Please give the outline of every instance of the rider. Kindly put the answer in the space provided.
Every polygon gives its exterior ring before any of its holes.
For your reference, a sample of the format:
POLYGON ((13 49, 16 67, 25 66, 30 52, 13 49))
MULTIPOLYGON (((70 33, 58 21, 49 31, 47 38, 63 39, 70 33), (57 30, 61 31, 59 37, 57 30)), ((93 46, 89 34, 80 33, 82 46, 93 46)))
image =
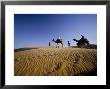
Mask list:
POLYGON ((88 38, 86 38, 82 35, 81 34, 82 38, 81 37, 80 41, 85 42, 88 44, 89 44, 89 41, 86 39, 88 38))
POLYGON ((86 38, 82 35, 81 34, 82 38, 81 37, 80 41, 82 41, 82 42, 86 40, 86 38))
POLYGON ((84 40, 86 38, 82 35, 81 34, 82 38, 80 39, 84 40))
POLYGON ((58 39, 60 39, 59 33, 58 35, 58 39))

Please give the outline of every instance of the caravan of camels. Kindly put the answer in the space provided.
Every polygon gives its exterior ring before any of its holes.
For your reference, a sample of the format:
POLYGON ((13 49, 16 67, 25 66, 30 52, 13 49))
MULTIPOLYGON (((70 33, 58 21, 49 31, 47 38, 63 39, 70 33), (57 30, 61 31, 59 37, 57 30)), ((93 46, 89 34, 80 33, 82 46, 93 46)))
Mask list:
MULTIPOLYGON (((85 38, 82 34, 81 37, 79 40, 73 39, 76 43, 77 41, 76 45, 77 43, 77 47, 81 48, 82 46, 89 45, 90 44, 87 38, 85 38)), ((59 48, 58 44, 61 44, 63 48, 64 42, 63 44, 63 39, 59 38, 61 37, 59 35, 58 38, 56 40, 53 38, 52 42, 55 42, 57 44, 56 48, 59 48)), ((70 49, 71 45, 70 47, 70 42, 68 40, 68 46, 70 49)), ((50 47, 50 43, 49 41, 49 45, 50 47)))

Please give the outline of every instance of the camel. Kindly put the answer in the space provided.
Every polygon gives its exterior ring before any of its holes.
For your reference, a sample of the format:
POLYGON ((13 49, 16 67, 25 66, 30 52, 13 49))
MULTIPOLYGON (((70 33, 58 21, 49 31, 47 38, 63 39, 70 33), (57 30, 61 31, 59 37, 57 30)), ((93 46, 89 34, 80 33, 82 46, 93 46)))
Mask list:
POLYGON ((58 44, 57 45, 56 47, 60 47, 58 45, 59 43, 62 44, 62 48, 63 46, 63 40, 58 38, 55 40, 54 37, 52 41, 58 44))
POLYGON ((81 35, 82 37, 80 40, 72 39, 77 42, 77 46, 80 47, 82 47, 84 45, 89 45, 89 41, 85 38, 83 38, 85 37, 81 35))

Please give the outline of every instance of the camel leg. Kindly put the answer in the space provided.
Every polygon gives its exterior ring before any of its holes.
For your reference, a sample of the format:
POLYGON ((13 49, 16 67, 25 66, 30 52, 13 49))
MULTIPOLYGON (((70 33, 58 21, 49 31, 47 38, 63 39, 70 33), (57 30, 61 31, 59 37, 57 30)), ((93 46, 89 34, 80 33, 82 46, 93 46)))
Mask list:
POLYGON ((56 47, 57 49, 58 47, 58 42, 56 47))
POLYGON ((62 44, 62 49, 63 47, 63 42, 62 44))

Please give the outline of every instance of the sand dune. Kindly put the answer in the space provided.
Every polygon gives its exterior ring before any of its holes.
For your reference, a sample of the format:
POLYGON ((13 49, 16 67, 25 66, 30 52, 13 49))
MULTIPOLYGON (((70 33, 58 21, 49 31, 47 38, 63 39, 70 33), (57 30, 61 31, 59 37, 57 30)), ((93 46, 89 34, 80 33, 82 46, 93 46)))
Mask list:
POLYGON ((39 47, 37 48, 31 48, 19 50, 15 51, 14 60, 14 70, 15 76, 73 76, 94 75, 98 75, 96 74, 97 64, 97 50, 95 49, 73 48, 65 48, 43 47, 39 47))

